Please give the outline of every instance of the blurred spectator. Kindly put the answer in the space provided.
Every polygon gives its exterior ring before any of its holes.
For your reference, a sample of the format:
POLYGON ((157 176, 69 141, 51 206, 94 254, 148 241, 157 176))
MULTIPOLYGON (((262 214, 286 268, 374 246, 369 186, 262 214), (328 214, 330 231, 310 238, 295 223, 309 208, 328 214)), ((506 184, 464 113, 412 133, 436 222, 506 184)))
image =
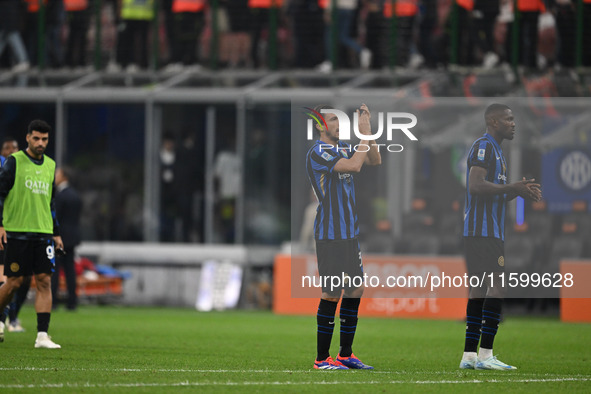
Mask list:
POLYGON ((235 202, 237 197, 240 192, 241 178, 241 168, 242 164, 235 150, 235 142, 231 140, 228 147, 218 152, 214 166, 214 174, 217 181, 217 208, 220 228, 221 242, 230 243, 234 241, 235 237, 234 220, 235 222, 235 202))
MULTIPOLYGON (((519 31, 518 56, 517 63, 530 69, 537 69, 538 44, 538 20, 541 13, 545 12, 545 6, 542 0, 517 0, 517 8, 520 14, 519 21, 519 31)), ((506 54, 509 60, 512 58, 512 25, 513 22, 507 25, 506 46, 506 54)))
POLYGON ((495 34, 496 41, 501 43, 501 52, 499 52, 504 68, 508 67, 508 63, 511 63, 512 59, 511 49, 510 46, 513 34, 511 30, 514 18, 513 7, 513 0, 500 0, 500 12, 497 18, 497 24, 495 34))
POLYGON ((457 53, 457 64, 465 66, 471 66, 474 62, 473 56, 474 44, 474 38, 472 34, 473 30, 473 19, 472 15, 474 8, 474 0, 456 0, 457 6, 457 25, 458 27, 457 32, 458 36, 457 38, 458 42, 457 53))
POLYGON ((68 67, 82 67, 86 65, 87 33, 91 16, 89 6, 88 0, 64 0, 65 9, 67 13, 68 25, 68 33, 65 62, 68 67))
MULTIPOLYGON (((212 7, 207 19, 207 26, 206 33, 202 42, 207 48, 208 56, 212 56, 214 49, 209 47, 213 37, 214 22, 215 20, 218 36, 218 57, 219 65, 221 68, 228 66, 230 57, 238 56, 230 52, 233 45, 230 30, 229 13, 228 9, 230 0, 219 0, 217 10, 212 7)), ((250 34, 250 27, 245 32, 247 36, 250 34)), ((249 56, 250 52, 244 55, 245 59, 249 56)), ((236 4, 233 0, 230 4, 234 5, 236 4)), ((237 2, 248 1, 246 0, 240 0, 237 2)), ((248 17, 248 12, 243 16, 248 17)))
POLYGON ((384 2, 389 0, 367 0, 367 14, 365 23, 366 27, 366 39, 367 47, 372 54, 371 69, 381 69, 389 64, 388 58, 389 50, 389 40, 387 40, 390 24, 384 15, 384 2))
POLYGON ((15 63, 12 69, 15 72, 20 72, 28 70, 30 66, 27 52, 19 31, 19 24, 21 20, 21 7, 20 9, 21 0, 0 0, 0 57, 4 51, 6 44, 10 46, 15 63))
POLYGON ((435 33, 438 26, 438 4, 437 0, 422 0, 420 4, 421 16, 419 24, 419 46, 418 44, 419 51, 424 58, 425 64, 428 67, 433 68, 437 65, 437 60, 435 44, 435 33))
POLYGON ((311 68, 320 63, 324 58, 324 45, 323 40, 317 39, 324 36, 324 30, 323 11, 320 7, 317 0, 290 0, 288 9, 288 13, 292 22, 293 37, 295 50, 293 63, 295 68, 311 68))
POLYGON ((117 45, 117 62, 121 67, 125 68, 129 71, 135 71, 139 67, 144 69, 148 67, 149 44, 148 39, 150 31, 150 24, 154 17, 154 0, 122 0, 118 30, 117 45))
MULTIPOLYGON (((558 57, 558 61, 562 66, 569 67, 574 67, 576 59, 577 27, 578 0, 550 0, 550 8, 555 18, 559 36, 558 57)), ((583 66, 591 66, 591 0, 583 0, 582 5, 583 22, 582 63, 583 66)))
POLYGON ((26 47, 30 65, 38 65, 39 60, 38 56, 39 20, 39 12, 40 5, 38 0, 26 0, 27 6, 27 10, 25 20, 25 26, 23 36, 24 42, 26 47))
POLYGON ((491 68, 495 66, 499 63, 499 55, 495 52, 494 41, 494 31, 496 20, 500 10, 500 5, 499 0, 476 0, 473 13, 473 22, 475 42, 475 47, 480 51, 479 55, 482 59, 482 64, 484 68, 491 68))
POLYGON ((64 5, 64 0, 47 0, 47 7, 45 11, 46 19, 46 42, 47 66, 53 68, 59 68, 63 66, 64 62, 64 53, 62 41, 62 30, 65 22, 66 16, 64 5))
POLYGON ((241 67, 245 67, 251 65, 249 57, 251 53, 250 20, 250 10, 248 6, 248 0, 224 0, 223 4, 225 8, 223 10, 226 14, 226 18, 227 22, 226 33, 222 40, 221 59, 226 62, 230 68, 241 67))
POLYGON ((175 137, 172 133, 168 132, 163 135, 160 156, 160 242, 195 242, 199 240, 201 228, 201 210, 200 203, 202 199, 202 190, 198 190, 203 183, 203 175, 200 169, 200 164, 196 159, 199 155, 196 149, 193 134, 187 134, 180 145, 176 144, 175 137))
POLYGON ((174 188, 175 178, 175 164, 176 160, 174 135, 167 133, 162 136, 162 142, 160 152, 160 171, 161 175, 160 180, 160 212, 161 216, 160 223, 160 242, 173 242, 175 239, 175 220, 177 216, 176 197, 176 193, 174 188))
MULTIPOLYGON (((257 68, 261 66, 261 61, 259 59, 259 50, 260 40, 264 29, 267 29, 267 38, 273 33, 269 31, 270 9, 273 7, 279 8, 283 5, 283 0, 249 0, 248 5, 250 9, 252 42, 251 51, 251 58, 253 67, 257 68)), ((269 45, 267 45, 267 54, 269 49, 269 45)))
POLYGON ((517 6, 520 12, 520 52, 522 57, 521 64, 532 69, 537 68, 538 42, 538 22, 540 14, 545 12, 545 6, 542 0, 517 0, 517 6))
POLYGON ((582 61, 583 66, 591 67, 591 0, 583 0, 583 33, 582 46, 583 50, 582 61))
POLYGON ((571 68, 575 66, 576 24, 576 2, 572 0, 551 0, 550 9, 555 18, 559 38, 557 59, 558 57, 558 63, 562 66, 571 68))
MULTIPOLYGON (((361 46, 351 35, 352 25, 355 19, 357 4, 357 0, 336 0, 337 13, 336 13, 338 42, 354 52, 359 58, 359 64, 361 68, 366 69, 370 67, 372 54, 368 49, 361 46)), ((326 60, 318 67, 321 72, 328 72, 333 69, 331 52, 333 46, 331 29, 332 17, 332 0, 320 0, 322 6, 325 10, 325 20, 326 24, 325 35, 325 49, 326 60)))
POLYGON ((197 52, 198 46, 198 41, 204 26, 205 16, 206 0, 173 0, 172 7, 172 11, 174 20, 173 35, 171 40, 172 48, 171 66, 178 68, 185 66, 197 64, 198 56, 197 52))
POLYGON ((56 252, 55 267, 55 272, 51 279, 52 292, 53 296, 53 309, 55 309, 59 303, 59 291, 60 269, 63 269, 66 281, 67 291, 67 297, 66 308, 71 311, 77 309, 76 276, 74 260, 75 254, 75 247, 80 244, 80 219, 82 208, 82 201, 77 191, 69 183, 72 178, 72 169, 65 167, 61 167, 56 170, 55 177, 55 181, 57 192, 55 196, 55 208, 64 245, 65 255, 60 255, 56 252))
POLYGON ((176 205, 177 217, 181 225, 181 234, 177 241, 188 242, 196 242, 202 238, 201 230, 203 190, 202 189, 204 181, 202 171, 202 167, 196 159, 199 155, 195 142, 194 134, 188 133, 183 140, 182 143, 176 150, 174 165, 174 180, 173 184, 176 197, 175 201, 176 205))
MULTIPOLYGON (((345 48, 338 57, 340 65, 346 64, 352 52, 359 57, 354 64, 379 69, 388 65, 391 52, 396 56, 396 65, 415 68, 424 63, 428 67, 435 67, 438 62, 445 62, 449 53, 450 27, 452 5, 456 7, 458 28, 458 64, 467 65, 481 64, 486 68, 494 67, 503 55, 506 62, 511 60, 513 0, 336 0, 339 48, 345 48), (397 42, 393 49, 390 42, 392 22, 396 24, 397 42), (505 51, 495 45, 505 34, 505 51), (366 49, 359 41, 365 41, 366 49), (499 15, 500 6, 504 11, 499 15)), ((331 70, 331 0, 218 0, 217 22, 220 41, 219 60, 230 67, 258 67, 265 64, 269 48, 271 10, 276 7, 279 16, 285 4, 289 18, 293 48, 293 67, 308 68, 320 63, 322 72, 331 70)), ((518 63, 529 68, 540 68, 541 54, 552 60, 546 53, 555 51, 552 45, 542 45, 555 37, 550 28, 550 36, 544 37, 545 22, 555 20, 560 41, 557 56, 560 64, 573 68, 576 56, 578 0, 516 0, 520 15, 518 63), (538 20, 547 2, 555 18, 542 14, 541 25, 538 20)), ((59 67, 64 63, 70 67, 80 67, 86 64, 88 52, 87 45, 92 7, 89 0, 45 0, 45 56, 43 60, 49 67, 59 67), (67 47, 62 48, 61 37, 65 15, 68 23, 67 47)), ((209 44, 211 29, 206 29, 209 0, 162 0, 163 25, 167 39, 170 69, 178 71, 181 66, 198 63, 200 48, 209 44)), ((132 70, 149 66, 151 23, 154 17, 154 0, 121 0, 121 7, 111 6, 118 0, 102 0, 117 13, 118 42, 116 51, 117 63, 132 70)), ((16 72, 38 63, 39 13, 39 0, 25 0, 27 7, 24 45, 19 45, 18 30, 19 0, 0 0, 0 56, 6 44, 11 46, 16 72)), ((583 21, 583 66, 591 64, 591 4, 591 0, 581 0, 583 21)), ((102 49, 108 52, 113 45, 108 34, 115 28, 103 11, 102 49)), ((279 28, 276 33, 278 40, 290 41, 279 28)), ((281 53, 291 55, 291 47, 285 45, 281 53)))
POLYGON ((164 16, 164 31, 166 39, 167 59, 166 63, 169 64, 172 62, 173 52, 173 41, 175 25, 175 21, 172 9, 174 0, 161 0, 160 3, 163 16, 159 16, 161 21, 164 16))
POLYGON ((418 12, 418 0, 397 0, 394 4, 394 14, 392 11, 393 2, 387 0, 384 7, 384 16, 389 19, 395 15, 396 19, 396 35, 397 39, 396 46, 396 65, 401 66, 406 66, 410 59, 410 48, 412 43, 413 29, 415 18, 418 12))

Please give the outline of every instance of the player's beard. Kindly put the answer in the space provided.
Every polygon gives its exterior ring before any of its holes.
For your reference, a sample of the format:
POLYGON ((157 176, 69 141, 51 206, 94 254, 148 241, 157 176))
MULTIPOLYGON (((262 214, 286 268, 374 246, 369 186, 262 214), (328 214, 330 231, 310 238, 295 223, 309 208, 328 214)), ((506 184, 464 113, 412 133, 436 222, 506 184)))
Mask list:
POLYGON ((39 157, 41 157, 44 153, 46 149, 47 148, 42 146, 39 146, 35 147, 29 147, 30 151, 35 155, 39 157))
POLYGON ((340 138, 339 137, 339 132, 337 129, 335 132, 331 133, 330 138, 334 143, 338 142, 340 138))

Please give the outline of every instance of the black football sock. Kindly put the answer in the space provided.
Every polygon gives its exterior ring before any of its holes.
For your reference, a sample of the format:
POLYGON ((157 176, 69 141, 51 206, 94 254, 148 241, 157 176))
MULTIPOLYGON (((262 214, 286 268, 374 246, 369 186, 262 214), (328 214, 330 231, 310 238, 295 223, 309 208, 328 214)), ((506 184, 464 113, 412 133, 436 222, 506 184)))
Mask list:
POLYGON ((339 355, 342 357, 350 357, 352 354, 352 345, 356 330, 358 319, 358 311, 360 303, 360 298, 343 298, 340 309, 340 344, 339 355))
POLYGON ((321 361, 330 356, 330 346, 333 334, 334 326, 334 320, 338 302, 332 302, 327 300, 321 299, 318 310, 317 317, 317 361, 321 361))
POLYGON ((492 349, 494 340, 496 335, 501 317, 502 305, 503 300, 498 298, 486 298, 484 303, 482 316, 483 320, 482 327, 481 344, 481 348, 492 349))
POLYGON ((48 332, 48 330, 50 319, 50 313, 37 313, 37 331, 40 332, 48 332))
POLYGON ((475 299, 469 299, 467 304, 466 317, 466 326, 465 345, 464 352, 476 352, 477 350, 481 335, 482 318, 484 299, 480 298, 475 299))

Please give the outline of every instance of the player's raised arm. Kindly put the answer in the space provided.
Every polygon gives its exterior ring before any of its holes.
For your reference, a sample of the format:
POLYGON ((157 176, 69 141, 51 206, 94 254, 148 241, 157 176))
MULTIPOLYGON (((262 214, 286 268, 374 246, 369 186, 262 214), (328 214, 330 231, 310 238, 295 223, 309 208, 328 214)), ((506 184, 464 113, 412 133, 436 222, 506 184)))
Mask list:
MULTIPOLYGON (((381 163, 381 159, 377 150, 377 148, 371 148, 372 141, 361 139, 358 146, 362 147, 355 152, 351 158, 345 159, 346 158, 340 159, 334 168, 334 171, 348 173, 355 173, 359 172, 365 163, 370 164, 370 162, 377 164, 381 163), (379 159, 379 163, 374 162, 379 159), (377 154, 377 160, 376 157, 376 152, 377 154)), ((371 135, 370 114, 366 105, 362 104, 361 111, 356 110, 359 120, 359 130, 363 135, 371 135)))
MULTIPOLYGON (((371 135, 371 123, 370 125, 371 114, 366 104, 362 104, 361 109, 356 111, 359 115, 359 130, 362 134, 371 135), (360 110, 362 112, 359 114, 360 110)), ((380 165, 382 161, 381 160, 381 155, 374 139, 369 142, 369 150, 365 160, 365 164, 370 165, 380 165)))
MULTIPOLYGON (((358 150, 350 159, 342 158, 338 161, 334 167, 334 171, 344 173, 359 173, 366 159, 368 154, 368 150, 358 150)), ((368 145, 370 141, 368 140, 361 140, 358 145, 368 145)))

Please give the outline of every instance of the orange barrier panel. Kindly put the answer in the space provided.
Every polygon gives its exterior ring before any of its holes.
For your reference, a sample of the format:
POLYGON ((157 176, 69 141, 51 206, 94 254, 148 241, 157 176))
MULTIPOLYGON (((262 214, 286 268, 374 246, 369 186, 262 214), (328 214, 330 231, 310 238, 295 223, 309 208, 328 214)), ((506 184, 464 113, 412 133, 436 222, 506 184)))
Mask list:
MULTIPOLYGON (((81 298, 88 297, 119 296, 123 296, 123 279, 116 277, 112 277, 100 276, 96 279, 91 280, 78 276, 76 280, 77 286, 76 290, 77 296, 81 298)), ((64 277, 60 277, 58 290, 60 294, 67 295, 67 285, 64 277)), ((36 288, 35 279, 33 276, 31 283, 31 287, 34 291, 36 288)))
POLYGON ((560 312, 561 320, 567 322, 591 322, 591 288, 590 284, 591 274, 591 260, 562 260, 560 266, 560 271, 564 278, 566 274, 572 274, 573 282, 573 287, 568 287, 564 286, 560 288, 560 312))
MULTIPOLYGON (((467 288, 454 288, 438 289, 433 292, 414 288, 406 289, 396 289, 380 286, 375 288, 367 287, 360 308, 360 314, 367 316, 442 319, 464 319, 467 299, 467 288)), ((315 315, 321 291, 319 288, 301 288, 302 275, 317 275, 315 255, 277 255, 275 259, 274 276, 273 311, 279 314, 292 314, 315 315)), ((385 273, 400 276, 429 272, 457 276, 465 275, 464 260, 458 257, 388 256, 374 256, 368 255, 363 257, 365 271, 369 276, 379 272, 383 276, 385 273)))

